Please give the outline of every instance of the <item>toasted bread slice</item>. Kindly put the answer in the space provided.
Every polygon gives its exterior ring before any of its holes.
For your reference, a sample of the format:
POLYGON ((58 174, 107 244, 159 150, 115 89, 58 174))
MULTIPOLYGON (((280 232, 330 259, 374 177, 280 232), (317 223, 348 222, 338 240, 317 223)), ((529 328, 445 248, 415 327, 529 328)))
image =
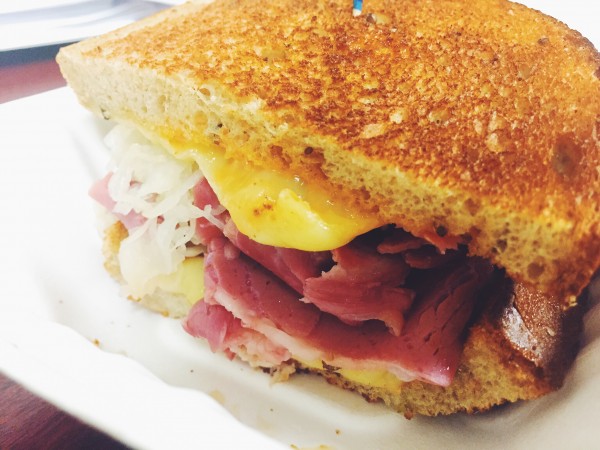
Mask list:
POLYGON ((559 21, 518 4, 502 0, 377 1, 366 4, 363 16, 354 18, 347 0, 314 1, 310 0, 247 1, 225 0, 211 4, 189 3, 101 37, 61 49, 58 59, 63 73, 85 107, 107 118, 128 122, 173 141, 224 149, 228 156, 309 180, 385 223, 396 223, 419 237, 435 233, 458 237, 469 244, 470 253, 491 259, 520 283, 573 301, 600 264, 600 56, 591 43, 559 21))
MULTIPOLYGON (((288 361, 284 366, 266 369, 285 379, 293 371, 305 371, 321 375, 330 383, 359 393, 369 401, 381 401, 409 418, 416 414, 432 416, 463 412, 471 413, 486 410, 504 403, 537 398, 559 388, 578 351, 580 333, 582 328, 582 305, 565 310, 556 298, 549 298, 533 293, 521 285, 506 280, 500 289, 485 295, 483 306, 468 330, 459 368, 452 384, 448 387, 437 386, 419 381, 401 382, 392 375, 378 374, 376 378, 360 371, 345 372, 324 364, 320 367, 307 366, 297 361, 288 361)), ((167 316, 182 317, 191 306, 185 297, 159 291, 139 299, 131 299, 167 316)), ((120 242, 127 236, 127 230, 118 222, 105 230, 104 245, 105 266, 114 278, 120 279, 118 256, 120 242)))

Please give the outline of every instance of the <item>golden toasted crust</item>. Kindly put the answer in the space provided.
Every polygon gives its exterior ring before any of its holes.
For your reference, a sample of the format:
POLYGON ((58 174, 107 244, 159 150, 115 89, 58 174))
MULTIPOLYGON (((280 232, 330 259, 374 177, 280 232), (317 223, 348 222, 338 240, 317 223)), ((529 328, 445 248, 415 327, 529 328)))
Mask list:
POLYGON ((101 115, 136 125, 180 143, 221 147, 229 156, 305 178, 380 219, 381 223, 397 223, 417 236, 441 229, 470 241, 470 251, 506 268, 515 279, 560 296, 579 293, 600 265, 600 57, 589 41, 557 20, 505 0, 385 0, 365 3, 365 14, 353 19, 348 0, 223 0, 207 6, 187 4, 111 34, 61 50, 58 59, 65 76, 84 105, 101 115))
POLYGON ((109 274, 118 281, 123 282, 119 265, 118 255, 121 243, 128 235, 128 231, 122 223, 117 221, 104 230, 104 235, 102 251, 104 258, 104 267, 109 274))

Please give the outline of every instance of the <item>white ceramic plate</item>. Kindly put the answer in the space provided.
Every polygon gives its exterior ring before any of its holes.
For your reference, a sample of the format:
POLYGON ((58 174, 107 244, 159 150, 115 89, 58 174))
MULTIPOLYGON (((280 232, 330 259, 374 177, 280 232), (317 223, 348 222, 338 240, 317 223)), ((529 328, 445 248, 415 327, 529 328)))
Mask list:
MULTIPOLYGON (((472 417, 461 415, 438 419, 414 418, 411 422, 379 405, 366 404, 359 396, 331 387, 316 377, 298 376, 286 383, 272 384, 269 376, 210 352, 205 344, 184 334, 178 321, 152 314, 121 298, 116 285, 103 270, 95 219, 87 189, 104 171, 108 157, 101 141, 109 125, 95 119, 78 105, 67 88, 0 105, 0 369, 43 397, 135 448, 284 448, 381 449, 404 448, 588 448, 598 445, 597 419, 600 415, 600 308, 593 309, 586 318, 585 344, 562 390, 540 400, 499 409, 491 413, 472 417)), ((559 1, 533 2, 575 27, 599 16, 588 3, 579 2, 585 13, 578 15, 577 2, 569 2, 569 9, 559 1)), ((600 46, 600 29, 589 29, 586 36, 600 46)))

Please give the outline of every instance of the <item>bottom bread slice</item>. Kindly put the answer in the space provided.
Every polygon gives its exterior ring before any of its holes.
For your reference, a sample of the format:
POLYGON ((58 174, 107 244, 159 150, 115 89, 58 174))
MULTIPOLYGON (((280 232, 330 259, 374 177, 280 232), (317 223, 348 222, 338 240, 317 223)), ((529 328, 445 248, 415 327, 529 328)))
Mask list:
MULTIPOLYGON (((488 295, 466 332, 465 344, 460 364, 452 384, 446 388, 419 381, 394 383, 393 388, 347 378, 337 368, 324 364, 320 367, 309 366, 297 361, 290 361, 285 367, 265 369, 283 379, 295 371, 311 372, 324 377, 329 383, 358 393, 371 402, 380 401, 409 418, 416 414, 431 416, 451 414, 457 412, 476 413, 505 403, 537 398, 561 387, 565 377, 577 354, 582 327, 583 308, 578 305, 565 309, 562 299, 549 299, 505 278, 501 285, 488 295)), ((191 306, 184 296, 160 291, 134 300, 149 308, 171 317, 182 317, 191 306)), ((118 222, 106 229, 104 239, 105 268, 113 277, 122 283, 117 256, 121 240, 127 237, 127 230, 118 222)))

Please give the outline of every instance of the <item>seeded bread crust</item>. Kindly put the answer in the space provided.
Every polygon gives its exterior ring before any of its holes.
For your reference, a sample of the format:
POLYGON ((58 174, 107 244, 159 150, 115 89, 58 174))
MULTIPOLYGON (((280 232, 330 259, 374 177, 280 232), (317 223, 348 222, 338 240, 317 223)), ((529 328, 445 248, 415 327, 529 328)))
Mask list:
MULTIPOLYGON (((500 289, 490 292, 482 302, 485 306, 468 330, 459 368, 451 386, 445 388, 418 381, 403 383, 395 391, 366 385, 347 379, 329 365, 321 370, 308 367, 297 361, 291 361, 281 367, 265 369, 280 379, 286 379, 293 371, 314 373, 324 377, 330 383, 358 393, 371 402, 381 401, 409 418, 416 414, 432 416, 463 412, 472 413, 486 410, 504 403, 537 398, 559 388, 578 351, 582 322, 582 310, 580 306, 565 309, 557 299, 546 299, 507 279, 500 289)), ((158 291, 141 299, 131 299, 167 316, 183 318, 191 305, 184 297, 158 291)), ((122 223, 117 222, 105 230, 103 251, 105 258, 105 267, 114 278, 121 281, 117 257, 120 243, 128 234, 122 223)))
POLYGON ((384 0, 366 3, 363 16, 353 18, 348 0, 225 0, 206 5, 194 1, 104 36, 61 49, 58 59, 62 71, 83 105, 106 118, 128 122, 183 146, 207 146, 224 150, 228 156, 303 178, 368 214, 376 214, 381 223, 396 223, 417 236, 440 231, 468 240, 471 254, 482 256, 505 268, 514 280, 573 301, 600 265, 600 56, 589 41, 559 21, 518 4, 502 0, 384 0))

